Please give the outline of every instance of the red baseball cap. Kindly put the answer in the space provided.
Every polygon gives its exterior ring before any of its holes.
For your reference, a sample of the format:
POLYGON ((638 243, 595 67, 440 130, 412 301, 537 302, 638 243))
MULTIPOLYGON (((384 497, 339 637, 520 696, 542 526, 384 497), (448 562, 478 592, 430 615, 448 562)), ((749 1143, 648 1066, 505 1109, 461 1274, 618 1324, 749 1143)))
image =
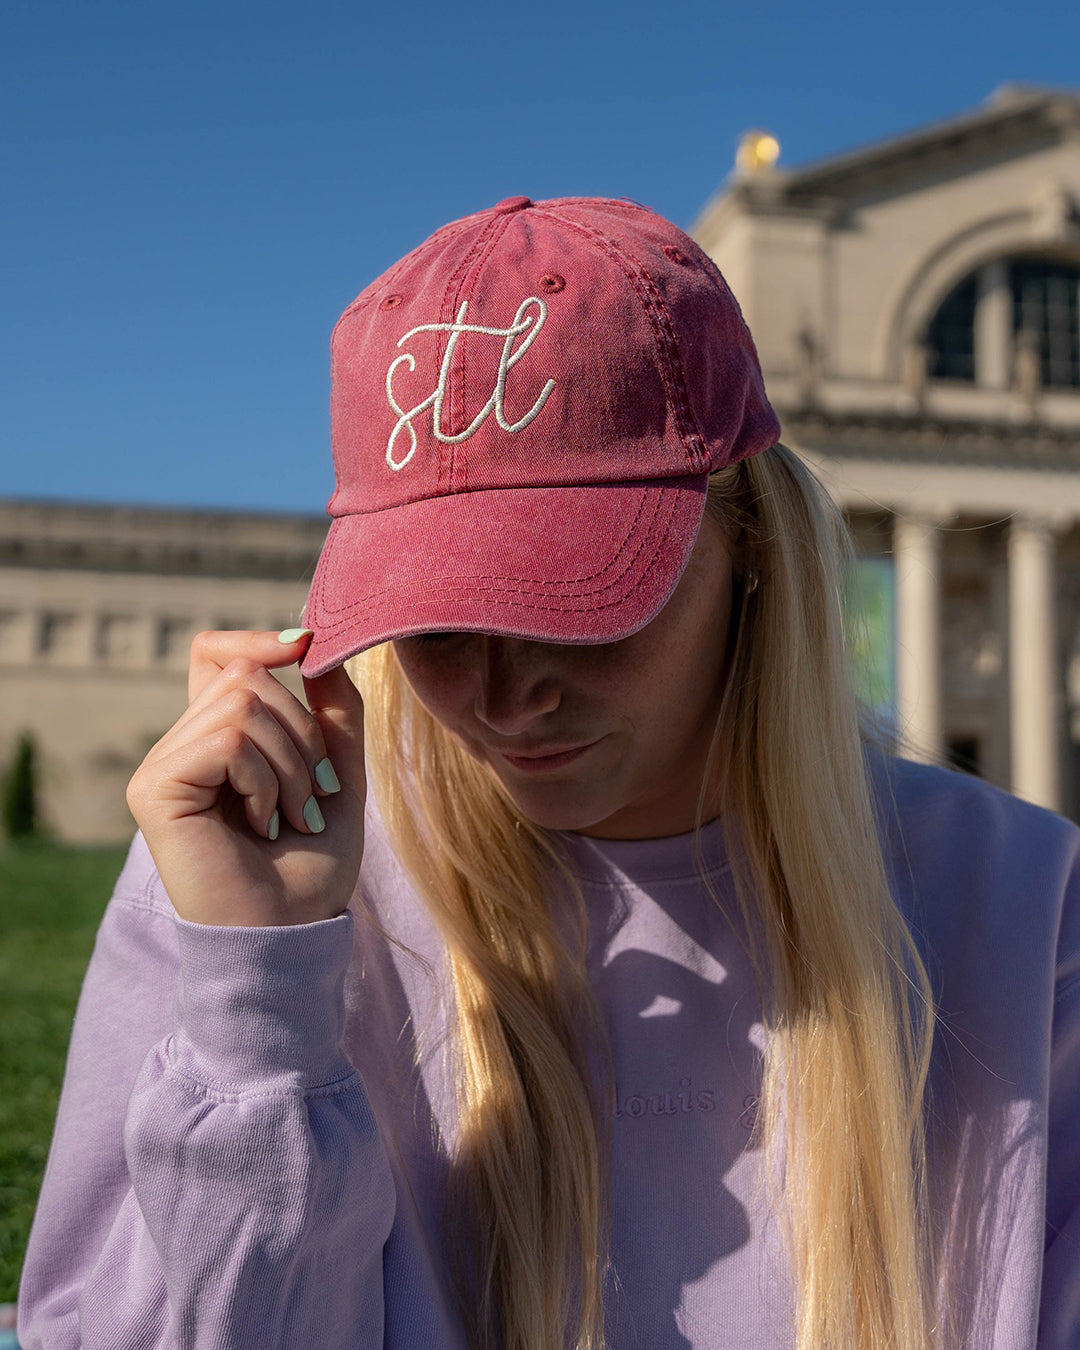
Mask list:
POLYGON ((690 238, 653 212, 627 201, 576 198, 536 202, 520 196, 445 226, 368 287, 343 314, 333 333, 331 415, 336 488, 327 508, 332 520, 306 605, 304 623, 315 631, 300 670, 317 676, 376 643, 425 631, 482 631, 548 642, 597 643, 623 639, 649 622, 669 599, 688 561, 702 518, 709 473, 775 445, 780 425, 766 398, 757 353, 736 301, 715 265, 690 238))

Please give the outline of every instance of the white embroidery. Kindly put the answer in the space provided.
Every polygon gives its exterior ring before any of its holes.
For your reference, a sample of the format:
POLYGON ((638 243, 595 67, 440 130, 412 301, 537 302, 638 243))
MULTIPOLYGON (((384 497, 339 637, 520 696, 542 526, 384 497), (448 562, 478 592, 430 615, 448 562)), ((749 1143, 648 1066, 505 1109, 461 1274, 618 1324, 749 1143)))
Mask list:
POLYGON ((455 322, 421 325, 407 332, 396 344, 399 348, 413 336, 422 332, 445 332, 450 334, 435 390, 419 404, 406 411, 399 406, 392 391, 393 374, 403 364, 412 372, 416 365, 414 357, 407 352, 395 359, 388 368, 385 385, 389 407, 399 416, 387 443, 386 462, 392 470, 400 470, 409 463, 417 449, 417 437, 411 419, 433 408, 433 432, 436 439, 444 444, 456 444, 470 438, 493 410, 500 428, 511 433, 522 430, 539 414, 555 385, 554 379, 548 379, 532 408, 515 423, 508 423, 503 412, 507 372, 521 360, 540 331, 547 316, 547 306, 535 295, 521 302, 510 328, 503 329, 465 323, 468 301, 462 301, 455 322), (447 382, 456 344, 464 332, 502 337, 504 341, 495 388, 484 406, 465 430, 455 435, 447 435, 441 429, 441 417, 447 382), (400 459, 394 459, 395 442, 403 429, 408 429, 410 441, 409 452, 400 459), (528 335, 515 351, 514 340, 524 333, 528 335), (527 313, 533 305, 539 310, 535 317, 527 313))

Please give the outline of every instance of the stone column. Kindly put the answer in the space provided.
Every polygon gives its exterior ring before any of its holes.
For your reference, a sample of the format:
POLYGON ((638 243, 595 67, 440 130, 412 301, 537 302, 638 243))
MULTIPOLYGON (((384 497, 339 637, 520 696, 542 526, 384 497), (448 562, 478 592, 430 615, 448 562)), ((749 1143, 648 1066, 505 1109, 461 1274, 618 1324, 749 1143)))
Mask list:
POLYGON ((944 755, 941 620, 941 526, 948 517, 944 513, 920 511, 895 516, 893 527, 893 550, 896 580, 898 717, 900 733, 911 742, 910 753, 928 762, 940 761, 944 755))
POLYGON ((28 665, 36 658, 37 615, 30 607, 24 606, 0 613, 0 665, 28 665))
POLYGON ((1057 657, 1054 569, 1055 525, 1049 520, 1017 517, 1011 523, 1008 539, 1009 593, 1009 664, 1012 784, 1013 792, 1035 803, 1059 811, 1061 807, 1061 696, 1057 657))
POLYGON ((981 268, 978 274, 974 337, 975 379, 980 386, 1004 389, 1009 386, 1012 337, 1012 298, 1005 261, 997 260, 981 268))

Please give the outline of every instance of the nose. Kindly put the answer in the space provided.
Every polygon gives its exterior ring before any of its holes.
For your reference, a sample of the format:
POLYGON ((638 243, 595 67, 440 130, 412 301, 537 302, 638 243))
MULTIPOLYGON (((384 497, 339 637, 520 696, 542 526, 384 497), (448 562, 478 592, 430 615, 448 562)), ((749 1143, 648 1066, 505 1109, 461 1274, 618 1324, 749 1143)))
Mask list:
POLYGON ((535 721, 558 707, 563 695, 545 644, 500 636, 483 635, 479 682, 475 704, 475 714, 480 721, 500 735, 513 736, 528 730, 535 721))

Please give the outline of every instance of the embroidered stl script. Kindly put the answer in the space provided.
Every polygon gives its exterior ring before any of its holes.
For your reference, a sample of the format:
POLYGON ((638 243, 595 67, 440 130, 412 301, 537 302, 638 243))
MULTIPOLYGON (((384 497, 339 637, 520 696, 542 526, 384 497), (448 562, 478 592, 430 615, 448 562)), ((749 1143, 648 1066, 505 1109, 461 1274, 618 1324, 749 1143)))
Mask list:
POLYGON ((455 444, 470 438, 493 410, 500 428, 508 432, 517 432, 529 424, 541 411, 555 384, 554 379, 548 379, 535 402, 526 414, 514 423, 507 422, 504 411, 505 388, 508 371, 522 359, 540 331, 547 316, 547 306, 536 296, 523 300, 511 325, 504 329, 466 323, 468 301, 463 301, 453 323, 437 323, 421 325, 407 332, 396 344, 400 347, 415 335, 424 332, 444 332, 450 334, 435 390, 420 403, 408 410, 401 408, 394 397, 392 385, 395 372, 403 364, 412 372, 417 364, 411 353, 403 353, 390 364, 386 377, 386 396, 391 409, 399 416, 387 443, 386 463, 393 471, 401 470, 411 461, 417 449, 417 438, 412 419, 433 408, 433 432, 436 439, 444 444, 455 444), (449 436, 441 430, 442 410, 448 377, 456 345, 465 332, 504 338, 494 390, 481 410, 463 432, 449 436), (395 445, 403 429, 409 431, 409 451, 400 460, 394 457, 395 445), (514 349, 514 341, 523 334, 527 334, 520 346, 514 349), (534 315, 528 313, 533 306, 538 312, 534 315))

